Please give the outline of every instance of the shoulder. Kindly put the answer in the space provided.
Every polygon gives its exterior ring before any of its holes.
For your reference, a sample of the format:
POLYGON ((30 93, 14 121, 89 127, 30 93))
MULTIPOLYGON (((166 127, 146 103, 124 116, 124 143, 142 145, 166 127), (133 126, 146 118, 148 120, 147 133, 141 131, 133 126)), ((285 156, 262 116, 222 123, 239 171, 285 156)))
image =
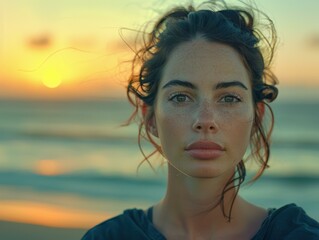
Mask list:
POLYGON ((144 239, 145 235, 144 227, 145 228, 147 224, 147 219, 144 211, 139 209, 130 209, 126 210, 121 214, 105 221, 99 224, 87 231, 87 233, 83 236, 82 240, 101 240, 108 239, 106 240, 113 239, 144 239))
MULTIPOLYGON (((291 240, 298 239, 308 239, 310 240, 315 239, 319 239, 319 223, 315 220, 308 216, 304 210, 300 207, 295 204, 288 204, 278 209, 274 209, 270 210, 268 218, 264 222, 261 228, 260 233, 265 239, 287 239, 291 240)), ((258 237, 253 239, 259 239, 258 237)))

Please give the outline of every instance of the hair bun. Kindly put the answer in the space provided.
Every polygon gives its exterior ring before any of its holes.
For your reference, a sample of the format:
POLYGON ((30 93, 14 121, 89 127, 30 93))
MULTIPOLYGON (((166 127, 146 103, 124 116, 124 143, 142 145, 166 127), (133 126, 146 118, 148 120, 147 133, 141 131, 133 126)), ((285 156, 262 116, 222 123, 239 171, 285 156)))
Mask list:
POLYGON ((257 101, 260 101, 265 100, 269 102, 271 102, 275 100, 277 98, 278 94, 278 88, 272 85, 265 84, 257 88, 255 88, 256 98, 257 96, 257 101))

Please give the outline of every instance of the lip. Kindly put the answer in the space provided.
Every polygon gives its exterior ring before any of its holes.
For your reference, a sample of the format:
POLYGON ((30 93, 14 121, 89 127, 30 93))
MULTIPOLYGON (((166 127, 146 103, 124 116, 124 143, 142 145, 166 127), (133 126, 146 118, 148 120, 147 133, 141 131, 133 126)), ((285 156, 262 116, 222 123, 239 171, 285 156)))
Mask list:
POLYGON ((216 143, 211 141, 198 141, 188 145, 185 149, 185 151, 192 157, 196 159, 205 160, 211 160, 216 159, 221 156, 224 152, 224 148, 216 143))

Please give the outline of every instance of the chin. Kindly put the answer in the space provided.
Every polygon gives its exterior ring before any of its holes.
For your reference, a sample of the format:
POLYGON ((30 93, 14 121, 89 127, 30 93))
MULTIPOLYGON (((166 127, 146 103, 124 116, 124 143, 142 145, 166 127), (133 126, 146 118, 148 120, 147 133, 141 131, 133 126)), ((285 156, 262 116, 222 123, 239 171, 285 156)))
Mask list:
POLYGON ((215 169, 193 169, 189 171, 188 170, 188 175, 192 176, 190 177, 199 178, 210 179, 219 177, 219 176, 223 175, 222 172, 222 171, 215 169))
POLYGON ((188 175, 195 178, 206 178, 204 179, 211 178, 216 178, 221 176, 225 174, 231 176, 231 174, 229 174, 229 172, 233 173, 233 169, 230 170, 232 171, 229 171, 230 169, 225 168, 225 166, 218 166, 217 164, 213 164, 208 162, 201 162, 203 163, 191 164, 191 166, 187 166, 187 168, 181 169, 184 172, 188 175))

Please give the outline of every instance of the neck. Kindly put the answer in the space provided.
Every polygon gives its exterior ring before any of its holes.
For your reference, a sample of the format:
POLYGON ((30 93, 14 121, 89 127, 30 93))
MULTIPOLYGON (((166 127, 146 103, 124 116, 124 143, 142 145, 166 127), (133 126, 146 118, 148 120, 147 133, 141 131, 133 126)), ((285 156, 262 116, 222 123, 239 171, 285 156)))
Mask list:
POLYGON ((227 176, 216 178, 195 178, 181 173, 170 166, 168 176, 168 184, 166 196, 158 206, 157 205, 158 212, 169 213, 166 217, 170 224, 178 225, 185 230, 197 232, 205 226, 205 223, 209 223, 211 229, 211 224, 216 224, 216 227, 220 227, 220 223, 227 223, 229 219, 224 216, 224 212, 228 215, 229 211, 232 206, 232 203, 235 196, 235 188, 228 191, 223 195, 223 191, 225 186, 231 177, 233 173, 228 174, 227 176), (222 205, 225 208, 223 213, 222 205), (223 201, 221 205, 222 195, 223 197, 223 201))
MULTIPOLYGON (((225 187, 232 176, 234 172, 229 172, 229 173, 219 177, 213 178, 197 178, 186 175, 171 167, 170 166, 168 174, 168 181, 167 192, 164 201, 169 205, 173 205, 175 209, 181 209, 185 213, 195 214, 205 210, 215 208, 220 202, 223 196, 226 209, 230 206, 235 193, 235 187, 223 194, 225 187)), ((232 187, 231 185, 226 187, 232 187)))

